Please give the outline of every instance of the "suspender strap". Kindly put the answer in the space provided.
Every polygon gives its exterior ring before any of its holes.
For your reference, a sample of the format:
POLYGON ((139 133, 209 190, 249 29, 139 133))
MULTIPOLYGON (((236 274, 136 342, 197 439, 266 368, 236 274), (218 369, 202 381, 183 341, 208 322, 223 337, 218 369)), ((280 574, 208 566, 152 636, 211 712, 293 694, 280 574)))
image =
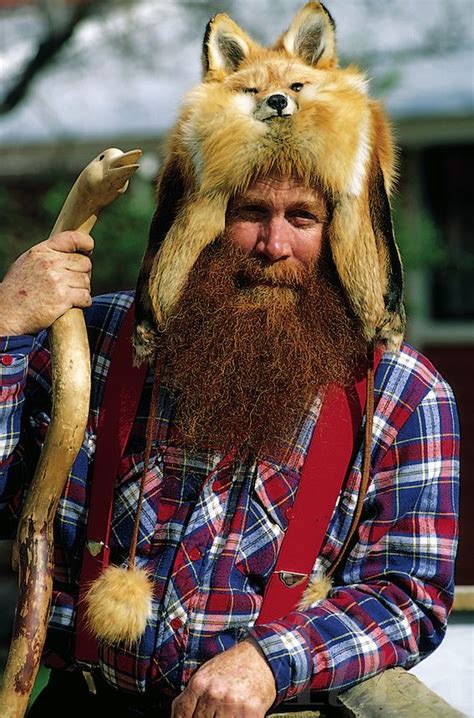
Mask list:
MULTIPOLYGON (((355 384, 345 390, 337 387, 328 392, 323 403, 303 467, 293 507, 274 570, 267 585, 263 601, 256 624, 267 623, 285 616, 296 607, 306 587, 315 561, 319 554, 327 528, 346 476, 352 464, 356 442, 366 403, 367 387, 367 375, 364 371, 355 384)), ((381 352, 376 352, 375 365, 380 362, 381 352)))
POLYGON ((113 351, 98 419, 97 444, 90 491, 88 518, 80 581, 80 590, 77 612, 75 653, 77 660, 88 663, 97 663, 97 642, 88 631, 85 620, 85 604, 83 597, 91 583, 100 575, 109 562, 109 541, 115 483, 119 465, 130 435, 147 373, 147 366, 133 367, 133 349, 131 341, 131 332, 134 316, 134 304, 133 302, 122 322, 113 351))

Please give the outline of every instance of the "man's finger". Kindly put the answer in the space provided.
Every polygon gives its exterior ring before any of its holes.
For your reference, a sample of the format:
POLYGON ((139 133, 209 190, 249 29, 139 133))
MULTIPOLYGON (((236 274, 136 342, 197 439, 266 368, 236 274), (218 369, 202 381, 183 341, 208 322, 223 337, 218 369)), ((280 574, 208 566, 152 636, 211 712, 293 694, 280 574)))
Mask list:
POLYGON ((205 695, 201 696, 198 702, 193 714, 192 713, 193 718, 214 718, 216 715, 218 706, 215 701, 209 698, 210 697, 205 695))
POLYGON ((71 271, 85 273, 89 273, 92 268, 92 263, 89 257, 78 253, 72 254, 64 254, 64 259, 62 265, 67 269, 71 271))
POLYGON ((86 289, 90 292, 90 277, 88 273, 82 272, 78 272, 66 270, 67 272, 66 277, 67 286, 73 288, 82 289, 86 289))
POLYGON ((198 701, 198 697, 189 686, 172 702, 172 707, 171 718, 193 718, 195 708, 198 701))
POLYGON ((90 253, 93 249, 94 245, 94 241, 92 237, 86 233, 75 231, 66 231, 54 235, 49 239, 46 242, 49 248, 57 251, 73 253, 74 252, 90 253))
POLYGON ((78 308, 84 309, 90 307, 92 303, 90 292, 86 289, 71 289, 71 298, 72 306, 78 308))

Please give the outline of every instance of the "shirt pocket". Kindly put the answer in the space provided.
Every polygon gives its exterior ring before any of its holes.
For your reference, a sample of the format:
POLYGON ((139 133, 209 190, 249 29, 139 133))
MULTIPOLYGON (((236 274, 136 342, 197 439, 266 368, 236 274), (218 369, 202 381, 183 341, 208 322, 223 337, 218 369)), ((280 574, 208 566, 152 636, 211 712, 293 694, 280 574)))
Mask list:
POLYGON ((294 501, 299 478, 299 474, 293 471, 280 468, 268 462, 260 462, 257 468, 255 483, 249 498, 249 503, 246 520, 236 564, 237 569, 243 573, 255 586, 256 590, 264 586, 274 568, 290 515, 294 501))
MULTIPOLYGON (((125 455, 120 462, 114 494, 111 537, 111 549, 120 551, 124 557, 128 555, 133 533, 135 520, 138 507, 138 500, 143 469, 143 453, 125 455)), ((140 516, 137 550, 137 556, 149 556, 154 532, 156 525, 158 505, 163 478, 162 472, 158 462, 152 458, 146 476, 140 516)))

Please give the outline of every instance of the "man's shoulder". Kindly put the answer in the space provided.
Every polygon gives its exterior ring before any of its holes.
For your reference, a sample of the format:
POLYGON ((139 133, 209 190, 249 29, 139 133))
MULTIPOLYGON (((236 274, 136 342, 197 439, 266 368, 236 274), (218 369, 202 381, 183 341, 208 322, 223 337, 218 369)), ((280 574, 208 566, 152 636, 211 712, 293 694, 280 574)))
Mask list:
POLYGON ((378 409, 386 414, 400 413, 405 415, 414 411, 425 400, 444 400, 453 401, 453 394, 450 386, 427 357, 410 345, 403 342, 399 352, 385 352, 378 367, 375 379, 375 389, 378 396, 378 409))

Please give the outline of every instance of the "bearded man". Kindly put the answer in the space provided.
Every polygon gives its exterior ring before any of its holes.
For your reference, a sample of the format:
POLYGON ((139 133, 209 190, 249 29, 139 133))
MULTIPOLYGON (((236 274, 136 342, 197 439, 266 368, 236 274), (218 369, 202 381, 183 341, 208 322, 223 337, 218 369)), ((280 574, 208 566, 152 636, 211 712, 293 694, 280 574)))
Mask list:
POLYGON ((45 330, 70 307, 84 308, 92 356, 91 409, 85 439, 66 484, 56 518, 54 587, 43 661, 52 669, 50 682, 33 707, 31 716, 69 716, 171 716, 175 718, 260 718, 310 689, 319 697, 349 687, 392 666, 411 667, 441 643, 452 602, 457 508, 458 431, 453 392, 427 360, 403 342, 402 268, 392 233, 388 196, 393 169, 393 151, 380 107, 367 98, 364 80, 352 69, 337 69, 333 21, 325 7, 312 1, 299 13, 274 50, 259 49, 226 15, 211 20, 204 46, 205 83, 189 96, 158 182, 158 203, 136 293, 120 292, 90 300, 91 238, 78 232, 65 232, 35 246, 13 264, 0 286, 1 481, 4 535, 12 537, 51 415, 51 365, 45 330), (140 592, 115 578, 124 564, 143 577, 144 612, 135 631, 134 615, 140 592), (141 385, 131 361, 134 314, 134 351, 141 364, 141 385), (128 400, 109 404, 120 391, 128 400), (113 454, 104 453, 104 435, 113 454))
MULTIPOLYGON (((85 481, 95 442, 93 420, 65 491, 58 519, 56 581, 44 662, 53 668, 51 681, 33 708, 32 715, 62 715, 62 695, 73 716, 116 710, 122 715, 217 716, 258 716, 310 685, 317 691, 346 687, 391 665, 412 665, 435 647, 443 635, 452 587, 452 492, 455 463, 455 411, 450 389, 426 360, 410 348, 384 356, 375 375, 376 433, 373 454, 373 484, 366 497, 355 546, 327 598, 274 622, 252 628, 289 519, 302 466, 318 414, 317 393, 331 383, 349 384, 365 352, 365 341, 338 282, 324 231, 330 209, 323 193, 292 178, 270 176, 260 179, 229 204, 225 235, 201 257, 160 343, 166 359, 159 396, 156 435, 156 462, 148 468, 138 553, 153 569, 156 611, 139 646, 102 646, 99 669, 93 669, 98 694, 90 693, 74 656, 75 596, 85 524, 85 481), (411 402, 410 417, 398 433, 398 403, 411 402), (230 465, 221 462, 230 446, 240 448, 230 465), (443 519, 442 542, 437 534, 437 512, 443 519)), ((104 368, 133 294, 124 293, 89 299, 92 237, 68 231, 41 243, 14 262, 0 286, 3 396, 2 412, 3 468, 6 526, 15 524, 28 469, 42 441, 49 414, 50 364, 44 332, 35 335, 73 305, 85 308, 94 368, 93 416, 97 416, 104 368)), ((112 524, 112 552, 117 563, 128 552, 139 478, 143 470, 143 445, 153 377, 150 372, 129 444, 119 469, 112 524)), ((340 496, 314 572, 331 562, 341 530, 355 508, 350 484, 340 496)), ((360 471, 360 456, 352 473, 360 471)))

